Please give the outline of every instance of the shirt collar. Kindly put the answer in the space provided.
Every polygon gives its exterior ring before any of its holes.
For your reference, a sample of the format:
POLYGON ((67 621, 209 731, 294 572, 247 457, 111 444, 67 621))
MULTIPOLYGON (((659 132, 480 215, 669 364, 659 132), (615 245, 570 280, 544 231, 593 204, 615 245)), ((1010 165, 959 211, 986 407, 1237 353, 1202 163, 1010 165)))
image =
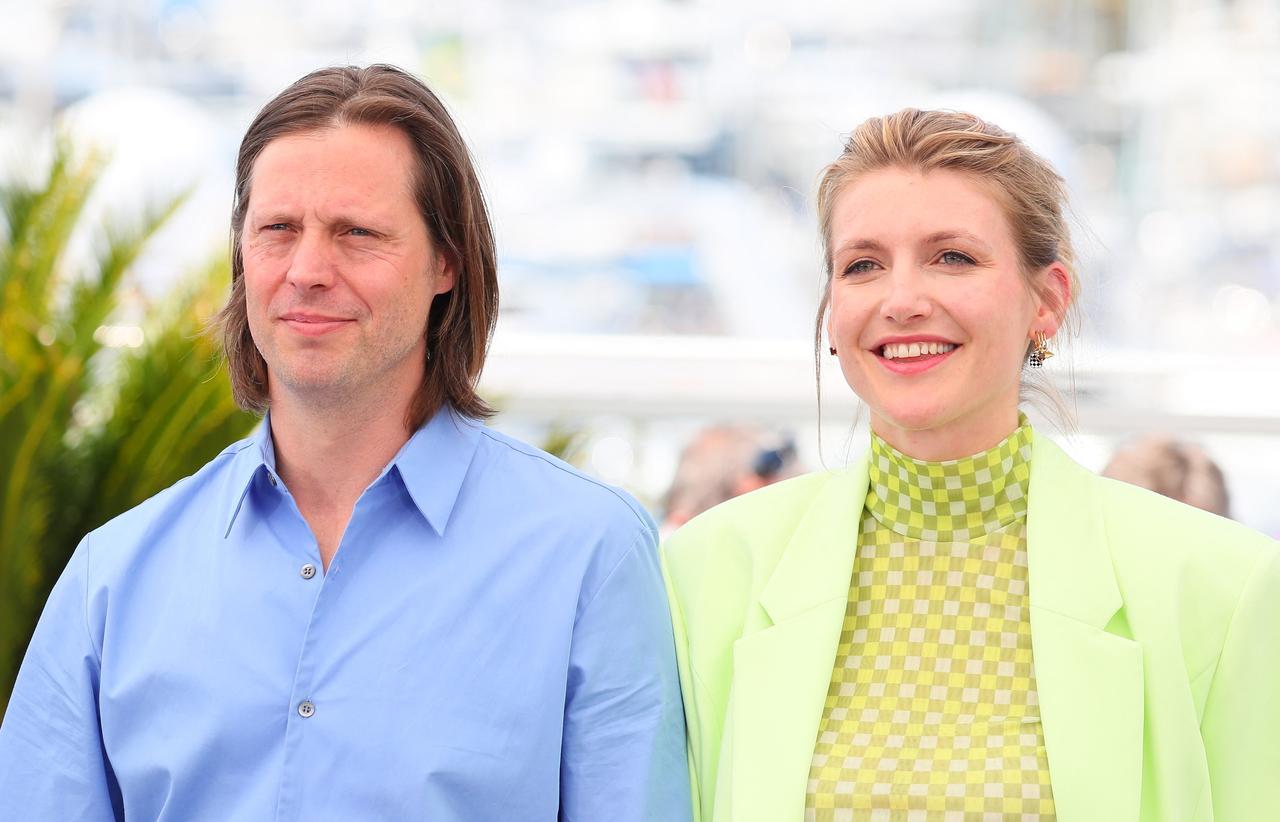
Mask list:
POLYGON ((478 445, 483 425, 479 421, 462 416, 446 405, 436 412, 431 419, 413 435, 387 467, 383 474, 395 471, 415 506, 437 534, 443 536, 478 445))
MULTIPOLYGON (((436 534, 443 535, 478 444, 482 423, 459 414, 447 406, 442 408, 408 440, 375 482, 392 473, 397 475, 413 503, 436 534)), ((270 480, 277 477, 269 412, 251 436, 235 453, 232 459, 224 537, 228 535, 244 504, 256 476, 263 471, 270 480)))
POLYGON ((228 535, 244 503, 256 475, 261 471, 267 471, 273 478, 276 474, 274 452, 270 424, 269 411, 259 424, 250 438, 244 441, 232 458, 231 471, 228 483, 228 494, 227 517, 223 535, 224 539, 228 535))

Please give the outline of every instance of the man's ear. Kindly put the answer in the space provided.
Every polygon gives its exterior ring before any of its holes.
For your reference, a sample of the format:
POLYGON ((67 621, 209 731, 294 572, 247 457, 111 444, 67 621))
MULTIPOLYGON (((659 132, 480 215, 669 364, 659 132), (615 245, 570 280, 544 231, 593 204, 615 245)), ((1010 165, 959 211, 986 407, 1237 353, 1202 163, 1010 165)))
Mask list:
POLYGON ((456 272, 458 267, 450 254, 443 252, 436 252, 433 264, 433 271, 434 279, 433 294, 437 295, 449 292, 453 289, 456 281, 456 272))

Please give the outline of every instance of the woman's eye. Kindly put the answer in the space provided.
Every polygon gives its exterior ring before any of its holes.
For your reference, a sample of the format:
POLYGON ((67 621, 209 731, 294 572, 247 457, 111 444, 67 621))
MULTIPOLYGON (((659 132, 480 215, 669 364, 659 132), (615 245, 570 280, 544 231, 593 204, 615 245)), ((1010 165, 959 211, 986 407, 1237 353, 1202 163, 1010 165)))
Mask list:
POLYGON ((860 259, 849 264, 844 270, 844 274, 860 274, 870 272, 874 267, 874 262, 867 259, 860 259))
POLYGON ((974 261, 969 256, 957 251, 945 251, 939 258, 941 262, 947 265, 973 265, 974 261))

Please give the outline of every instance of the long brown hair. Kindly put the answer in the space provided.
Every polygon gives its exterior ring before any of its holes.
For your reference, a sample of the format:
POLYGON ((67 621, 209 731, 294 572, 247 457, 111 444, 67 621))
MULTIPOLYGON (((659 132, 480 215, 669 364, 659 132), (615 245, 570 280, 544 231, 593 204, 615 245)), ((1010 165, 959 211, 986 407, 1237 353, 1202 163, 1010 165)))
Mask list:
POLYGON ((299 79, 264 106, 245 134, 238 155, 231 227, 231 295, 217 318, 236 403, 259 414, 268 409, 267 366, 251 336, 247 316, 241 241, 256 159, 271 141, 290 134, 346 125, 394 126, 408 135, 416 160, 412 191, 434 247, 447 256, 457 272, 453 289, 434 298, 429 313, 424 379, 412 401, 406 422, 414 431, 446 404, 474 419, 494 413, 475 390, 498 314, 496 251, 489 214, 469 150, 443 103, 424 83, 402 70, 388 65, 322 68, 299 79))

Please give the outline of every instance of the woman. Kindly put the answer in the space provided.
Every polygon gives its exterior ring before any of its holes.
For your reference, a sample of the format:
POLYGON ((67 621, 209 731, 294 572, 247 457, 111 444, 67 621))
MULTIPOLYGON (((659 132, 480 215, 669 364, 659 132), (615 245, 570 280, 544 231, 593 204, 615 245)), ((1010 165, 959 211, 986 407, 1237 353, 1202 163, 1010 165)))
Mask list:
POLYGON ((822 179, 818 201, 828 279, 817 322, 852 389, 871 409, 870 453, 843 471, 802 476, 725 503, 684 526, 664 547, 687 716, 697 809, 705 822, 857 819, 1280 820, 1280 554, 1275 543, 1236 524, 1087 472, 1029 426, 1018 408, 1024 372, 1043 363, 1077 293, 1061 178, 1016 138, 968 114, 907 110, 861 124, 822 179))

